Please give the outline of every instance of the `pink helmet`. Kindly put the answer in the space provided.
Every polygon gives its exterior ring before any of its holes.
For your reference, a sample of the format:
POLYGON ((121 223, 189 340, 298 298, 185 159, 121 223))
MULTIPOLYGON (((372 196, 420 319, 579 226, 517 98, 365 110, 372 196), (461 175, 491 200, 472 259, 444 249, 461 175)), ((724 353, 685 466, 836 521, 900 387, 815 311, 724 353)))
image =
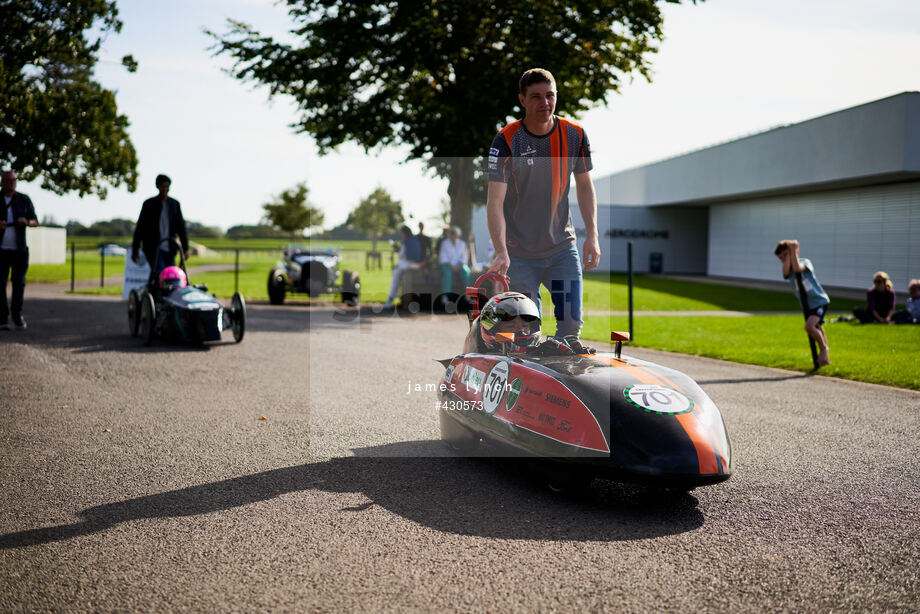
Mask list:
POLYGON ((171 291, 179 288, 183 288, 187 286, 187 277, 184 271, 180 268, 176 266, 170 266, 163 269, 159 276, 159 284, 161 289, 167 291, 171 291))

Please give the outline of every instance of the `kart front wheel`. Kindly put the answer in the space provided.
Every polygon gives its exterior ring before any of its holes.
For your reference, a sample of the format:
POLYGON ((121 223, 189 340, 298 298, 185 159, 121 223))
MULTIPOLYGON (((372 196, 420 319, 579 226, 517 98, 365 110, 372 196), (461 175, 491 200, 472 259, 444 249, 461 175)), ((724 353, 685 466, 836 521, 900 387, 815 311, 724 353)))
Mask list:
POLYGON ((277 269, 271 269, 268 279, 268 292, 270 303, 274 305, 280 305, 284 303, 286 292, 286 281, 283 273, 277 269))
POLYGON ((237 292, 232 296, 230 313, 231 327, 232 332, 235 342, 239 343, 243 338, 245 332, 246 310, 245 301, 240 293, 237 292))
POLYGON ((145 292, 140 298, 140 324, 139 322, 140 335, 144 341, 145 345, 150 345, 155 335, 156 311, 155 303, 153 297, 149 293, 145 292))
POLYGON ((127 302, 127 309, 129 332, 132 337, 136 337, 138 334, 140 321, 139 318, 139 312, 140 302, 136 290, 131 290, 127 302))

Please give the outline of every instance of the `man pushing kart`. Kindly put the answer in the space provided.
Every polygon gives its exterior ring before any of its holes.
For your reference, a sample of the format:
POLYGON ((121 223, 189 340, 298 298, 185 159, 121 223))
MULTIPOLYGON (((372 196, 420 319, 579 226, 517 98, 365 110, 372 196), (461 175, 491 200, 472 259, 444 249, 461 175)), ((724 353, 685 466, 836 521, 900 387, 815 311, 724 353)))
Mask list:
POLYGON ((495 252, 490 271, 511 277, 511 288, 533 300, 539 318, 541 305, 540 284, 550 289, 557 324, 554 338, 558 340, 579 337, 582 322, 582 269, 591 270, 598 266, 600 254, 596 216, 596 197, 589 173, 592 167, 588 137, 582 127, 574 122, 555 115, 556 85, 552 75, 544 69, 530 69, 523 74, 519 83, 519 101, 525 112, 524 118, 507 125, 494 139, 488 157, 489 180, 487 206, 488 226, 495 252), (577 199, 586 232, 581 261, 576 246, 576 235, 569 211, 569 179, 574 174, 577 199))

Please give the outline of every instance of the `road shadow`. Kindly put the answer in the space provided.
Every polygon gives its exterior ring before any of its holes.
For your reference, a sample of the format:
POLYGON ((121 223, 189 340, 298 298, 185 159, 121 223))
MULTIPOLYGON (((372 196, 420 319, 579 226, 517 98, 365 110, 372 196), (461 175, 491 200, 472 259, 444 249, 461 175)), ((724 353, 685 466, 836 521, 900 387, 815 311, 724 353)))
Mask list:
POLYGON ((688 494, 671 495, 645 488, 598 480, 589 488, 576 496, 560 496, 523 477, 525 468, 520 459, 475 459, 443 456, 443 442, 437 441, 399 443, 355 450, 355 457, 339 458, 268 471, 93 507, 79 512, 80 522, 25 530, 0 536, 0 550, 51 543, 100 532, 137 519, 185 517, 211 513, 271 499, 288 493, 312 490, 331 493, 362 493, 370 502, 339 510, 356 516, 374 505, 434 530, 453 534, 505 539, 585 541, 616 541, 645 539, 687 532, 702 526, 704 519, 696 499, 688 494), (428 457, 409 456, 424 453, 428 457))
POLYGON ((727 384, 756 383, 775 382, 804 379, 820 374, 816 371, 802 373, 785 375, 772 377, 768 376, 762 377, 738 378, 734 378, 707 380, 697 380, 697 384, 701 386, 727 384))
MULTIPOLYGON (((145 346, 142 340, 129 334, 126 305, 125 301, 74 298, 31 298, 27 297, 25 306, 28 326, 25 330, 0 331, 0 342, 35 343, 67 348, 79 353, 116 352, 149 353, 180 352, 205 352, 216 346, 234 344, 231 331, 225 330, 221 341, 197 345, 159 338, 155 339, 150 346, 145 346)), ((308 329, 308 313, 304 310, 261 307, 247 309, 246 334, 261 332, 280 332, 303 333, 308 329)))

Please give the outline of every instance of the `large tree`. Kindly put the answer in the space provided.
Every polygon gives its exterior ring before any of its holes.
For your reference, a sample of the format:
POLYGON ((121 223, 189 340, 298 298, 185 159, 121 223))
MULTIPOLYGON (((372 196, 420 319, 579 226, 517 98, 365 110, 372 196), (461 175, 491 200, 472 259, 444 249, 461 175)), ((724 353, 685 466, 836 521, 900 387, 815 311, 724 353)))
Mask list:
POLYGON ((286 0, 296 43, 283 42, 264 36, 245 23, 230 21, 226 35, 209 34, 216 39, 215 53, 229 55, 233 61, 231 73, 241 80, 267 86, 271 96, 290 95, 300 107, 295 129, 313 135, 323 153, 347 141, 355 141, 368 150, 381 146, 408 144, 410 158, 424 160, 435 173, 448 179, 453 222, 469 232, 472 202, 483 202, 482 157, 499 127, 520 113, 517 97, 517 79, 527 68, 542 67, 552 71, 558 83, 558 112, 574 116, 619 89, 623 79, 635 72, 649 79, 650 59, 662 37, 661 0, 599 0, 528 2, 478 2, 471 0, 358 1, 354 0, 286 0))
MULTIPOLYGON (((114 94, 93 80, 93 71, 102 42, 109 33, 118 32, 121 27, 115 2, 102 0, 2 0, 3 17, 0 23, 0 165, 15 170, 23 180, 42 179, 42 187, 59 194, 74 191, 81 195, 94 193, 105 199, 108 184, 116 187, 124 183, 133 191, 137 180, 137 157, 127 132, 128 120, 118 112, 114 94)), ((130 72, 136 70, 136 63, 131 56, 125 56, 121 62, 130 72)))
POLYGON ((359 204, 349 215, 346 224, 361 232, 365 233, 371 237, 372 245, 372 251, 376 252, 377 241, 379 237, 395 231, 404 221, 401 202, 393 199, 391 195, 381 187, 377 187, 369 196, 362 200, 359 204))
POLYGON ((324 215, 321 210, 307 202, 307 198, 309 191, 306 184, 302 183, 292 188, 284 191, 276 197, 274 201, 264 204, 265 220, 281 230, 296 235, 304 230, 321 226, 324 221, 324 215))

